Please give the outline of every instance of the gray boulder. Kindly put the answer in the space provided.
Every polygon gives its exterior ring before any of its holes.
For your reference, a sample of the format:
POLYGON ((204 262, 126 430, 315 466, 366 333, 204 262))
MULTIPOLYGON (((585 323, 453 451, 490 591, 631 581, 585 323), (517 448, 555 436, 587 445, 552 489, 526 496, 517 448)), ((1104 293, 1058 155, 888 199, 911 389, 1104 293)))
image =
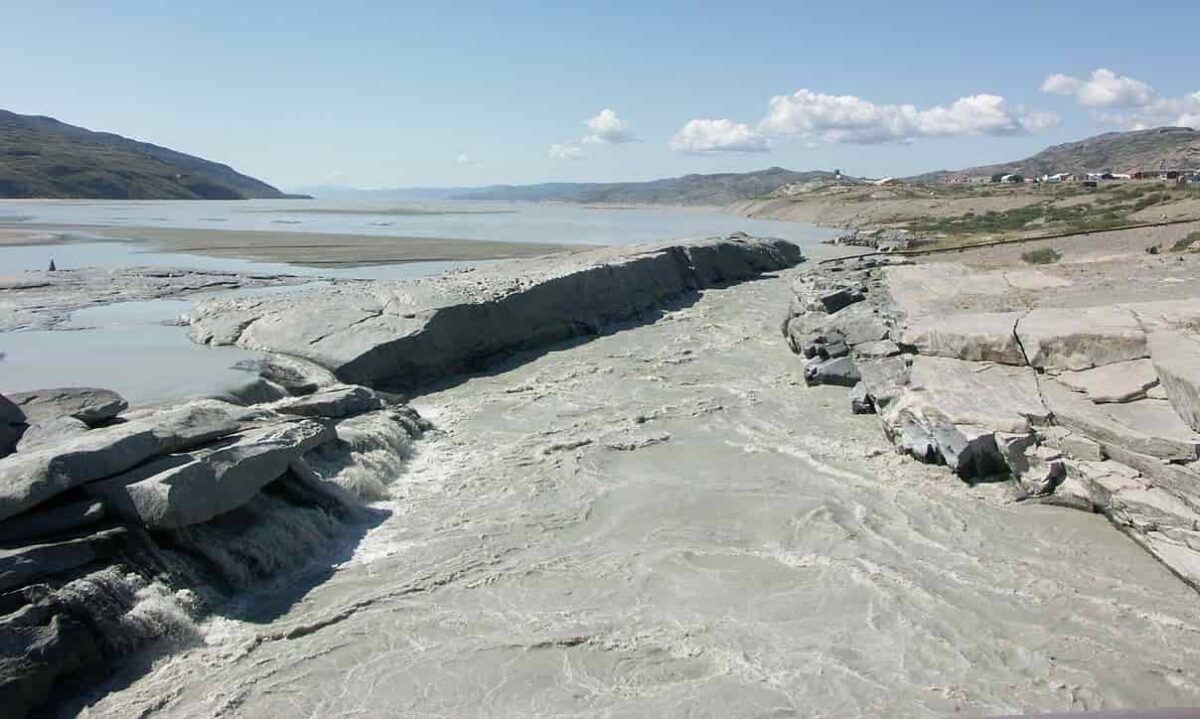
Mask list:
POLYGON ((1152 361, 1172 406, 1180 418, 1195 430, 1200 431, 1200 335, 1192 333, 1164 331, 1150 333, 1149 344, 1152 361))
POLYGON ((248 430, 192 452, 165 456, 124 474, 86 485, 84 489, 91 496, 102 500, 110 513, 151 529, 173 529, 200 523, 245 504, 263 487, 287 471, 290 463, 317 446, 337 438, 334 429, 322 423, 301 419, 248 430))
POLYGON ((18 452, 29 452, 40 446, 61 442, 86 434, 89 430, 88 425, 82 421, 71 416, 63 415, 47 421, 31 424, 21 437, 17 446, 18 452))
POLYGON ((871 399, 874 407, 878 410, 886 406, 903 392, 909 381, 910 371, 909 356, 894 355, 877 359, 856 359, 856 365, 859 370, 865 390, 871 399))
POLYGON ((856 359, 880 359, 894 356, 901 353, 900 347, 894 342, 890 340, 881 340, 865 342, 853 345, 853 354, 856 359))
POLYGON ((805 367, 805 377, 808 384, 813 385, 832 385, 848 387, 853 387, 861 380, 861 376, 852 359, 848 355, 822 361, 812 361, 805 367))
POLYGON ((64 416, 73 417, 92 427, 103 424, 128 408, 128 403, 117 393, 104 389, 84 387, 63 387, 15 393, 8 396, 22 410, 30 424, 45 423, 64 416))
POLYGON ((876 411, 873 401, 868 392, 865 384, 860 381, 850 390, 850 400, 851 410, 853 414, 872 414, 876 411))
POLYGON ((834 313, 852 304, 860 302, 864 300, 864 295, 857 289, 848 287, 844 287, 821 295, 815 299, 823 309, 828 313, 834 313))
POLYGON ((1039 443, 1035 433, 1025 434, 996 433, 995 438, 997 448, 1010 472, 1027 494, 1034 496, 1043 496, 1051 493, 1066 475, 1066 468, 1061 453, 1039 443))
POLYGON ((27 427, 26 417, 17 405, 4 395, 0 395, 0 458, 7 456, 16 450, 18 442, 27 427))
POLYGON ((25 511, 71 488, 120 473, 158 455, 187 450, 236 431, 238 426, 227 404, 211 401, 200 401, 169 410, 150 414, 128 422, 90 431, 86 434, 59 444, 40 447, 31 452, 14 454, 0 460, 0 520, 25 511))
POLYGON ((379 409, 383 407, 383 401, 370 389, 360 386, 338 386, 316 392, 307 396, 281 403, 275 407, 276 411, 286 414, 312 417, 341 418, 379 409))

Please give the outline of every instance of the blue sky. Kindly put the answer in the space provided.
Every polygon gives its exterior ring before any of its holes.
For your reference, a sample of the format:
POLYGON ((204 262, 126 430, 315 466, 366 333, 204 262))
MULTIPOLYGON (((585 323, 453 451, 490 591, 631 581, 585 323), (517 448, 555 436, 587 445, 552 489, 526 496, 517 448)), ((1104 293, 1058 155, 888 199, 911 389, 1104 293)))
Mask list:
POLYGON ((82 2, 59 0, 48 3, 15 3, 5 9, 0 57, 0 107, 128 135, 221 161, 283 187, 328 184, 377 187, 645 179, 695 172, 741 171, 775 165, 884 177, 1010 159, 1105 130, 1186 120, 1200 126, 1200 79, 1195 70, 1200 3, 1175 2, 1170 10, 1122 2, 828 2, 386 3, 82 2))

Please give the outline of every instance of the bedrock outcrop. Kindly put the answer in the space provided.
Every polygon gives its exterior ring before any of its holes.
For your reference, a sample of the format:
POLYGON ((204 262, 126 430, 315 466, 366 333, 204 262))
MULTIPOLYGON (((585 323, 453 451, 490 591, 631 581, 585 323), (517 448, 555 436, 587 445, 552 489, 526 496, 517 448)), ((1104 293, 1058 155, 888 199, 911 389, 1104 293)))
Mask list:
POLYGON ((261 376, 277 376, 286 364, 291 385, 308 392, 260 403, 199 399, 172 406, 127 410, 125 400, 106 389, 49 390, 23 394, 7 407, 25 407, 38 422, 25 430, 69 424, 70 432, 44 432, 36 443, 23 436, 14 453, 0 460, 0 704, 6 717, 22 717, 46 703, 59 681, 70 677, 76 686, 90 676, 100 677, 124 655, 160 638, 188 641, 197 618, 221 610, 233 595, 321 557, 360 534, 380 515, 362 503, 358 477, 381 466, 383 454, 398 477, 413 441, 429 426, 412 410, 365 387, 340 385, 292 360, 259 367, 261 376))
POLYGON ((803 260, 798 246, 782 240, 735 236, 584 251, 528 261, 506 263, 414 281, 380 281, 338 285, 312 292, 204 303, 190 314, 191 334, 196 342, 240 347, 303 358, 330 370, 343 382, 406 390, 450 375, 481 368, 505 353, 536 348, 550 342, 596 333, 606 325, 636 317, 703 289, 792 266, 803 260))
POLYGON ((850 384, 846 378, 857 378, 849 398, 852 412, 878 414, 884 431, 897 449, 923 462, 943 464, 967 481, 1014 481, 1021 497, 1103 513, 1188 582, 1200 589, 1200 333, 1200 294, 1168 300, 1055 307, 1056 293, 1069 285, 1068 274, 1025 268, 983 272, 953 261, 916 264, 902 258, 860 258, 831 263, 800 275, 793 285, 793 297, 782 328, 788 344, 805 359, 805 377, 810 384, 850 384))

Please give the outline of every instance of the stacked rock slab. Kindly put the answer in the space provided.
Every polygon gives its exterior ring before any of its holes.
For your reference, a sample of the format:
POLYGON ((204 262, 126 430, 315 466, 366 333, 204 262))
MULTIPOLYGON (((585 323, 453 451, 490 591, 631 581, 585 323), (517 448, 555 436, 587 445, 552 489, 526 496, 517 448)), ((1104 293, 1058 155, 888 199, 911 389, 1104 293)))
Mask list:
POLYGON ((783 331, 792 350, 804 356, 809 384, 847 384, 846 377, 859 377, 850 397, 852 412, 878 412, 885 432, 898 449, 922 461, 946 465, 966 480, 1013 479, 1026 497, 1103 513, 1186 580, 1200 588, 1200 331, 1200 298, 1084 307, 1021 307, 1030 291, 1063 287, 1067 280, 1036 270, 978 272, 951 262, 914 265, 895 257, 844 260, 806 273, 797 280, 783 331), (976 312, 971 298, 985 294, 991 306, 1012 305, 1002 311, 976 312), (861 328, 872 317, 884 332, 883 339, 861 328))
POLYGON ((547 343, 597 332, 607 324, 636 317, 696 291, 794 265, 803 259, 797 246, 782 240, 753 238, 741 234, 705 240, 598 249, 403 282, 381 281, 329 287, 316 292, 214 302, 201 305, 190 317, 192 338, 201 343, 238 346, 302 358, 328 369, 344 382, 405 390, 457 373, 479 369, 505 353, 536 348, 547 343))
MULTIPOLYGON (((40 423, 51 424, 84 416, 98 426, 22 449, 0 460, 0 702, 7 716, 19 717, 47 700, 57 678, 106 666, 122 654, 170 629, 169 623, 140 622, 144 635, 114 632, 150 584, 189 593, 188 611, 198 616, 220 604, 233 591, 280 568, 308 562, 317 546, 269 546, 239 540, 243 534, 270 532, 272 521, 291 528, 298 520, 312 523, 312 537, 335 531, 350 531, 363 515, 356 499, 307 468, 308 457, 339 441, 339 425, 374 415, 394 427, 394 435, 416 438, 426 426, 413 412, 361 387, 336 385, 251 408, 210 399, 117 415, 92 412, 97 403, 77 400, 103 398, 103 405, 124 413, 125 401, 107 390, 43 391, 14 396, 40 423), (207 561, 212 552, 243 559, 244 565, 207 561)), ((337 453, 321 452, 320 461, 327 468, 330 456, 353 462, 352 448, 337 453)))

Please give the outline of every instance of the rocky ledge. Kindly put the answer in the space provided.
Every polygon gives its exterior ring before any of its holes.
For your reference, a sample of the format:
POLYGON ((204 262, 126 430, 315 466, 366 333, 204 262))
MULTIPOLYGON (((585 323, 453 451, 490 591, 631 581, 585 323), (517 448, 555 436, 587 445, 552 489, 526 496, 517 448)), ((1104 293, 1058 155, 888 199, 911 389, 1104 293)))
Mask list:
POLYGON ((341 381, 406 390, 449 375, 481 368, 501 355, 577 336, 593 334, 609 323, 629 319, 704 288, 795 265, 802 259, 797 245, 780 240, 753 238, 740 234, 722 238, 591 250, 411 281, 380 281, 338 286, 314 292, 204 303, 191 316, 193 340, 206 344, 238 346, 302 358, 331 370, 341 381))
POLYGON ((637 317, 703 288, 794 265, 802 259, 795 244, 737 236, 702 241, 584 252, 550 260, 516 263, 417 282, 369 282, 330 285, 319 292, 208 303, 192 318, 194 335, 210 343, 234 343, 273 353, 254 362, 252 380, 215 398, 196 399, 171 406, 133 409, 111 390, 71 387, 0 396, 0 702, 5 716, 20 717, 41 706, 63 686, 77 690, 107 673, 114 661, 157 639, 197 642, 194 620, 227 607, 229 597, 322 557, 328 564, 342 560, 357 538, 386 513, 363 502, 387 498, 387 485, 401 474, 413 442, 429 426, 396 396, 346 379, 407 388, 482 365, 504 353, 600 330, 608 323, 637 317))
POLYGON ((1071 284, 1068 273, 1025 268, 982 271, 952 261, 915 264, 901 258, 868 257, 829 263, 798 277, 782 331, 792 349, 803 356, 808 383, 849 386, 852 412, 877 414, 896 448, 924 462, 944 464, 966 481, 1013 480, 1020 497, 1103 513, 1186 581, 1200 589, 1200 296, 1142 302, 1054 307, 1055 302, 1076 301, 1064 293, 1071 284))

